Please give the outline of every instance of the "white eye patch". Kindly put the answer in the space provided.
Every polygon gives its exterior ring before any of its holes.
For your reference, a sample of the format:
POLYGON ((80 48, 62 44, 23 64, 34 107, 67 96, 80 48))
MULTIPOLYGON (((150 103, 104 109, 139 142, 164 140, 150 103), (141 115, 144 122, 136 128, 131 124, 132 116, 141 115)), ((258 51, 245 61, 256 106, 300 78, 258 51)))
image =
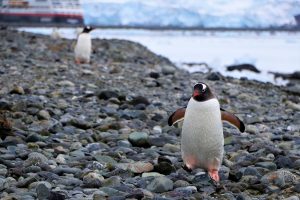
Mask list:
POLYGON ((202 91, 205 91, 207 88, 208 87, 204 84, 200 84, 202 85, 202 91))

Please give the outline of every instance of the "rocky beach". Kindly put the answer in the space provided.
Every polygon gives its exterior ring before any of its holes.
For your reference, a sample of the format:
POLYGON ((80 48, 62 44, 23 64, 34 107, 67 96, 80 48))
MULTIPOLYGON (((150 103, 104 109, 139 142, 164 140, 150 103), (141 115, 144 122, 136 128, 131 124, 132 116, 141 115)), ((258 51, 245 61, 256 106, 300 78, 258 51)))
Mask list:
POLYGON ((123 40, 108 40, 94 39, 91 64, 75 65, 73 51, 76 40, 56 39, 46 36, 9 30, 0 30, 0 183, 0 199, 7 200, 49 199, 53 200, 70 199, 112 200, 135 199, 153 199, 157 200, 186 199, 257 200, 272 199, 300 200, 300 93, 295 85, 290 88, 249 80, 245 78, 237 79, 223 76, 216 72, 206 73, 189 73, 179 69, 168 59, 150 52, 147 48, 137 43, 123 40), (207 83, 217 96, 223 108, 237 115, 246 124, 246 131, 241 133, 233 127, 224 123, 225 153, 220 173, 220 184, 213 183, 204 170, 198 169, 188 172, 183 169, 180 148, 180 129, 168 126, 168 116, 178 108, 185 106, 191 96, 193 85, 199 81, 207 83))

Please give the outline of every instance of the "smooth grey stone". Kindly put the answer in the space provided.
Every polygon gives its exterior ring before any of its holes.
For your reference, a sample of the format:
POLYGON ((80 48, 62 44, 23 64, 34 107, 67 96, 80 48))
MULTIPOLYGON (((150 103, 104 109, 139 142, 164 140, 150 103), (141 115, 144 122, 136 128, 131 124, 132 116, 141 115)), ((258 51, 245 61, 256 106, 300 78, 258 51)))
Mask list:
POLYGON ((277 169, 277 165, 275 163, 271 162, 259 162, 255 164, 255 166, 260 167, 266 168, 267 169, 272 170, 272 171, 277 169))
POLYGON ((36 188, 37 198, 40 200, 44 200, 49 198, 51 190, 51 184, 46 182, 42 182, 38 184, 36 188))
POLYGON ((161 176, 159 177, 155 177, 153 181, 148 185, 146 189, 152 192, 160 193, 165 192, 172 190, 173 190, 173 181, 166 177, 161 176))
POLYGON ((130 134, 128 139, 130 143, 134 146, 141 147, 148 147, 149 145, 149 140, 148 142, 149 137, 147 133, 143 132, 134 132, 130 134))
POLYGON ((168 75, 173 74, 176 72, 176 68, 174 66, 168 65, 163 65, 162 67, 161 65, 162 71, 162 72, 164 75, 168 75))

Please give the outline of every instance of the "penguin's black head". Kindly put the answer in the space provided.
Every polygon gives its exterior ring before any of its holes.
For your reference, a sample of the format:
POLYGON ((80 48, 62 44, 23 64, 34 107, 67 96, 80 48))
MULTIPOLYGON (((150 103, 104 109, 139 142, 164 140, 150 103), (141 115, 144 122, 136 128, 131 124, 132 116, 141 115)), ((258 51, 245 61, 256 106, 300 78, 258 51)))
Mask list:
POLYGON ((214 96, 211 91, 210 88, 204 83, 201 82, 197 83, 194 87, 193 92, 193 96, 192 96, 194 100, 199 101, 204 101, 214 98, 214 96))
POLYGON ((90 26, 85 26, 82 32, 83 33, 88 33, 94 29, 90 26))

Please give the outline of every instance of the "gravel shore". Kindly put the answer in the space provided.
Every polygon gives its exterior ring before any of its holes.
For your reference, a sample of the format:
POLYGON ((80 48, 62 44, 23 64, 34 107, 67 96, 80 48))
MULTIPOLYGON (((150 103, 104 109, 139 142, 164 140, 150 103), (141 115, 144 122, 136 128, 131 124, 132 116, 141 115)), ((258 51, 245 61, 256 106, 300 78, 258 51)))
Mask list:
POLYGON ((16 199, 28 200, 35 199, 92 199, 96 200, 151 199, 161 200, 176 199, 204 199, 249 200, 278 199, 299 200, 300 186, 300 103, 299 92, 267 83, 226 77, 214 72, 209 74, 201 73, 190 74, 175 67, 168 59, 154 54, 140 44, 122 40, 93 40, 92 64, 76 65, 73 57, 74 40, 60 39, 9 30, 0 30, 0 197, 5 200, 16 199), (180 129, 168 126, 167 121, 169 115, 178 108, 186 105, 191 95, 193 84, 199 81, 206 82, 215 92, 223 108, 238 115, 246 123, 246 132, 242 133, 224 123, 225 154, 220 173, 221 180, 219 185, 215 185, 203 170, 199 169, 188 172, 181 168, 182 162, 180 151, 180 129))

